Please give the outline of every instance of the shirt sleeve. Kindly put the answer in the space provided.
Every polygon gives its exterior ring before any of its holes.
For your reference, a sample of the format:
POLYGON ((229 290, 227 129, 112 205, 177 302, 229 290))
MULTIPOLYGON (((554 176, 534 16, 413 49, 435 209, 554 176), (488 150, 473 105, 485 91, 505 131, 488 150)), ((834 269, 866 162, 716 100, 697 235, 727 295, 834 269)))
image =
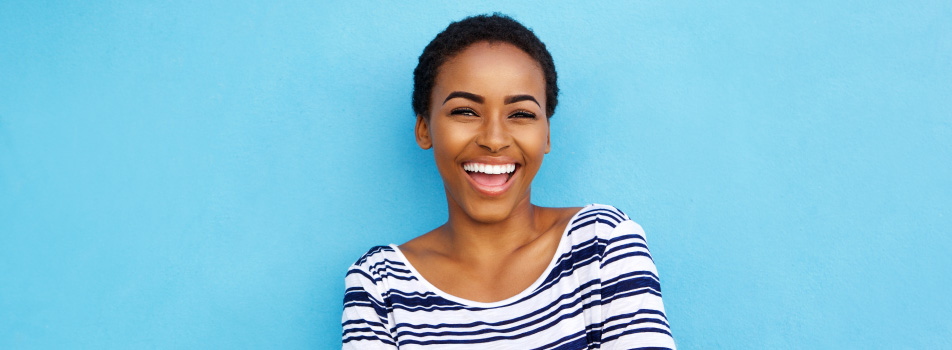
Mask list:
POLYGON ((655 265, 647 247, 644 232, 640 225, 626 217, 616 225, 609 236, 601 261, 602 295, 602 314, 601 349, 677 349, 665 315, 661 294, 660 282, 655 265))
POLYGON ((370 349, 374 350, 383 349, 392 350, 397 348, 390 330, 390 316, 380 286, 381 279, 366 268, 358 264, 350 267, 345 278, 346 285, 342 323, 343 331, 342 338, 342 349, 370 349))

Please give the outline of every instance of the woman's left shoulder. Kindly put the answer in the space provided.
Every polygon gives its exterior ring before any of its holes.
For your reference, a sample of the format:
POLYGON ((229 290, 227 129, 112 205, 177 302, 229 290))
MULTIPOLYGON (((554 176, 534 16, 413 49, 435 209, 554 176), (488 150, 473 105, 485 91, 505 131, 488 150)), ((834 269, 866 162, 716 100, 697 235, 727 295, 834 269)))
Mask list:
POLYGON ((613 227, 625 221, 631 221, 631 219, 621 210, 614 206, 605 204, 589 204, 581 209, 577 215, 578 218, 587 217, 597 217, 606 221, 609 225, 613 227))
POLYGON ((628 216, 613 206, 601 204, 589 204, 583 207, 553 208, 561 210, 562 217, 565 222, 566 232, 570 235, 574 232, 579 231, 583 231, 591 233, 602 232, 615 227, 620 223, 629 220, 628 216))
POLYGON ((597 235, 602 236, 613 236, 621 234, 636 234, 644 237, 644 232, 641 226, 633 220, 622 210, 612 205, 602 204, 589 204, 579 211, 572 223, 573 224, 580 224, 584 222, 588 222, 595 224, 597 235))

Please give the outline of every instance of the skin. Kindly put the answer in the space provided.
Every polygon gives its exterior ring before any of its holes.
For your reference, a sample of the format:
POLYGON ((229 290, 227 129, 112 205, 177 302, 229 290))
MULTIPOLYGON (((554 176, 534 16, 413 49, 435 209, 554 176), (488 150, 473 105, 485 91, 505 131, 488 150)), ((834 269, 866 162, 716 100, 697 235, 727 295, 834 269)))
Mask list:
POLYGON ((521 293, 539 278, 553 258, 565 227, 579 208, 549 208, 536 206, 530 203, 531 183, 550 147, 549 123, 545 115, 545 82, 541 66, 527 54, 511 44, 479 42, 468 47, 441 66, 432 92, 429 115, 418 115, 415 131, 418 144, 423 149, 433 149, 434 158, 444 184, 450 217, 445 224, 400 246, 401 250, 417 271, 436 288, 460 298, 480 302, 500 301, 521 293), (500 194, 488 195, 471 184, 461 164, 475 159, 517 163, 517 168, 510 180, 512 185, 500 194))

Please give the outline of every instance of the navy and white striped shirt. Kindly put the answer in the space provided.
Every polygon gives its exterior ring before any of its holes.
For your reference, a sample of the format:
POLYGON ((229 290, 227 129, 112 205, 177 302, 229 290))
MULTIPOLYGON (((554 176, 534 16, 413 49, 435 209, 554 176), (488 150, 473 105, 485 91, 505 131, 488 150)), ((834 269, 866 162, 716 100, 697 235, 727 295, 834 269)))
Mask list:
POLYGON ((349 268, 346 279, 343 319, 343 349, 674 349, 675 345, 664 311, 656 268, 649 253, 642 228, 617 209, 611 206, 592 204, 575 214, 563 234, 556 253, 544 273, 526 291, 505 300, 490 303, 476 302, 452 296, 432 286, 408 262, 396 245, 374 247, 349 268))

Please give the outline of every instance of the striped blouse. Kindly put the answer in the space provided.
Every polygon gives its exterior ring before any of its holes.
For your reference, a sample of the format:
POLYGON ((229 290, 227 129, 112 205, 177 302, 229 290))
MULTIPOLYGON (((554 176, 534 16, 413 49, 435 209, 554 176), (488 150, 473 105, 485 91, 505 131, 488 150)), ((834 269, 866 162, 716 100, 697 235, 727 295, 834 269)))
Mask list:
POLYGON ((664 311, 656 268, 649 253, 642 228, 613 206, 591 204, 576 213, 564 231, 555 255, 543 274, 525 291, 502 301, 487 303, 466 300, 443 292, 426 281, 410 264, 396 245, 374 247, 351 266, 345 278, 346 288, 342 321, 343 349, 674 349, 675 345, 664 311))

